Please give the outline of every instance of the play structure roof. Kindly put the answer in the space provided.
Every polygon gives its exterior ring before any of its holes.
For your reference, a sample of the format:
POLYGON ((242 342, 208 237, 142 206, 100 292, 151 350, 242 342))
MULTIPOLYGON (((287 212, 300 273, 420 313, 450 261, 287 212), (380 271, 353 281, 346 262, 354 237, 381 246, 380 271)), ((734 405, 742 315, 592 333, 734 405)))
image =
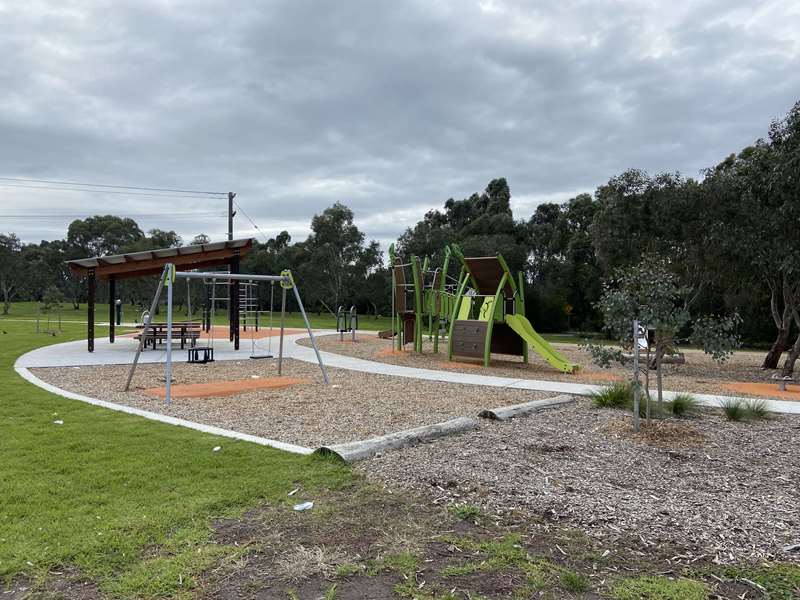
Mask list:
MULTIPOLYGON (((484 295, 494 295, 506 270, 499 258, 495 256, 488 257, 465 257, 463 260, 477 288, 477 293, 484 295)), ((513 289, 509 274, 509 279, 507 279, 504 289, 505 296, 513 296, 513 289)))
POLYGON ((147 276, 161 273, 166 263, 173 263, 177 270, 186 270, 211 267, 229 264, 234 256, 244 257, 251 250, 254 242, 254 238, 242 238, 227 241, 170 248, 158 249, 114 255, 93 257, 68 261, 68 266, 73 274, 80 277, 86 277, 92 269, 98 279, 108 279, 112 277, 116 279, 147 276))

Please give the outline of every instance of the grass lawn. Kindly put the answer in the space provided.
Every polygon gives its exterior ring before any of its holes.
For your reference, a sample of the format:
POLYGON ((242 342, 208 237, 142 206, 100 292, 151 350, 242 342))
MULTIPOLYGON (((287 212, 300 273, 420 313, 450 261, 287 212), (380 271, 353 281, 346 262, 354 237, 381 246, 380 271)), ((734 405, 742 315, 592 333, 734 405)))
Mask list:
POLYGON ((349 471, 333 463, 173 427, 59 398, 23 381, 12 369, 16 357, 37 346, 84 337, 84 326, 66 323, 62 336, 32 335, 31 324, 8 321, 0 322, 0 503, 0 580, 6 585, 22 580, 34 585, 60 569, 73 569, 97 583, 102 591, 119 596, 165 596, 193 586, 194 576, 223 555, 234 555, 238 549, 211 542, 212 522, 219 517, 235 515, 263 501, 282 504, 317 489, 336 488, 350 481, 349 471), (303 491, 290 499, 286 493, 297 486, 303 491), (221 452, 211 451, 219 444, 221 452))

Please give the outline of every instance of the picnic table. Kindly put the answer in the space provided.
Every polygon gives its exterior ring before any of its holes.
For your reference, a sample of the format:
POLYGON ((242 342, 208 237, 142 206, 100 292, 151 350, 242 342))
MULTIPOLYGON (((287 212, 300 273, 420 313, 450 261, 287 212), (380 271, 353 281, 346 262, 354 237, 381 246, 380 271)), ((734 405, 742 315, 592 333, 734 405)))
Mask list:
MULTIPOLYGON (((184 349, 188 341, 191 348, 194 348, 201 332, 201 324, 196 322, 174 322, 172 325, 171 336, 173 340, 180 342, 180 348, 184 349)), ((168 328, 166 323, 151 323, 148 327, 147 332, 145 336, 143 348, 146 349, 150 346, 155 350, 157 344, 162 344, 167 338, 168 328)), ((137 328, 141 331, 133 339, 141 340, 143 333, 144 325, 138 325, 137 328)))

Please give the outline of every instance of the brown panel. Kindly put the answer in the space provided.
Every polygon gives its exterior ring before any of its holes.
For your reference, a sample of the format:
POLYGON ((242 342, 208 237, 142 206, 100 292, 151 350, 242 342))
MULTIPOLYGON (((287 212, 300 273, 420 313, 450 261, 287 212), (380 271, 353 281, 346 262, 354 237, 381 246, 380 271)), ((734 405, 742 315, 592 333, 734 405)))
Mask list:
POLYGON ((399 257, 395 259, 394 273, 395 275, 395 309, 396 313, 402 313, 406 311, 406 301, 405 274, 401 259, 399 257))
POLYGON ((453 341, 452 346, 454 355, 483 358, 487 326, 487 322, 476 320, 460 320, 454 322, 453 335, 453 341))
MULTIPOLYGON (((477 282, 479 294, 492 294, 496 292, 504 273, 504 269, 497 257, 475 257, 464 259, 472 275, 477 282)), ((504 289, 504 294, 509 297, 513 295, 513 290, 509 282, 507 282, 504 289)))
POLYGON ((413 343, 415 340, 415 335, 416 329, 415 325, 416 321, 416 315, 412 312, 407 312, 401 315, 403 326, 403 340, 404 344, 413 343))
POLYGON ((524 342, 506 323, 494 323, 491 345, 491 352, 494 353, 522 356, 524 351, 524 342))

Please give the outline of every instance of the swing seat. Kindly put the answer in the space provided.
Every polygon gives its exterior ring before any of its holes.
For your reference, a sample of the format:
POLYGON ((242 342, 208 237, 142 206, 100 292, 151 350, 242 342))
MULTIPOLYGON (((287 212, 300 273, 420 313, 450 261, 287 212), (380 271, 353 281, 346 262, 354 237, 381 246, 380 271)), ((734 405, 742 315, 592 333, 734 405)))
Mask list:
POLYGON ((188 349, 188 358, 187 362, 193 364, 205 364, 209 362, 214 362, 214 349, 211 347, 198 347, 196 346, 188 349))

